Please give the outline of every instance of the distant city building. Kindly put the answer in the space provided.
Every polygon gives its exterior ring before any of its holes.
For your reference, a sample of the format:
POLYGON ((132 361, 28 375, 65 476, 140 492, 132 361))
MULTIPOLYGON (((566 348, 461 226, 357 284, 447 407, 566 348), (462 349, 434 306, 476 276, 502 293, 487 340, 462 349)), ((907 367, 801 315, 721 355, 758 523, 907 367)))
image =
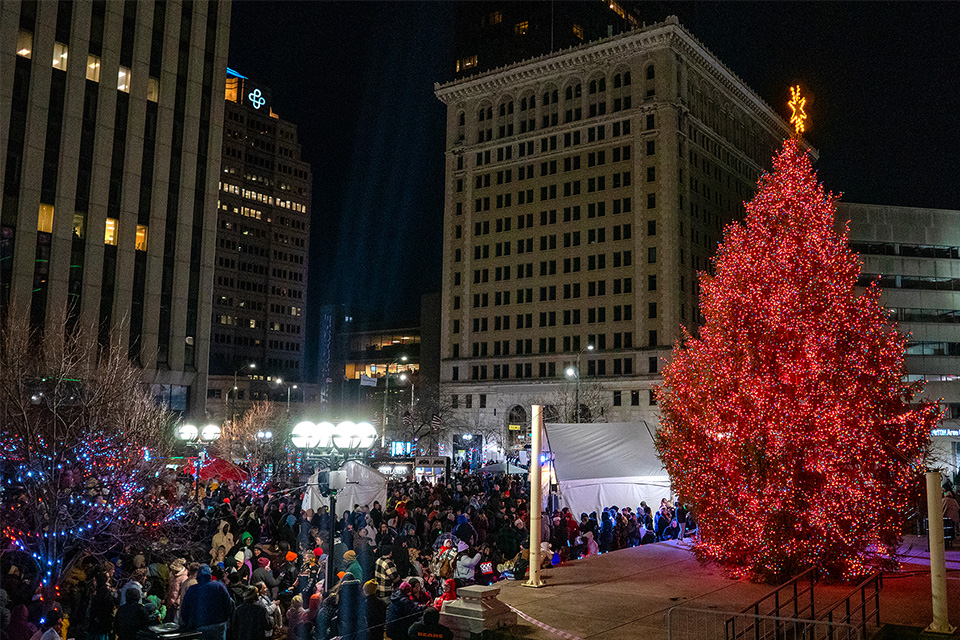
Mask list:
POLYGON ((666 22, 435 87, 437 97, 448 106, 447 127, 440 382, 465 432, 486 433, 486 446, 515 451, 527 443, 530 403, 544 403, 548 420, 594 420, 644 422, 654 428, 658 417, 652 389, 682 325, 695 328, 700 317, 697 270, 707 270, 726 223, 743 216, 742 202, 754 194, 756 180, 790 130, 781 117, 671 17, 666 22))
POLYGON ((456 4, 456 34, 454 71, 457 78, 463 77, 618 34, 642 26, 638 14, 639 3, 631 1, 592 0, 577 2, 511 1, 496 2, 461 2, 456 4))
POLYGON ((881 299, 890 320, 897 323, 900 331, 909 335, 906 360, 907 380, 925 381, 925 390, 919 397, 942 402, 946 417, 932 438, 934 456, 954 473, 960 471, 960 211, 841 203, 838 207, 838 224, 850 220, 850 247, 860 253, 863 265, 859 284, 864 286, 878 278, 882 291, 881 299))
POLYGON ((220 184, 210 354, 210 383, 208 412, 218 414, 217 405, 242 403, 277 395, 276 378, 290 384, 303 382, 305 319, 311 191, 311 167, 302 160, 296 125, 283 120, 274 112, 269 89, 228 68, 226 79, 224 130, 220 184), (222 398, 224 390, 231 392, 235 373, 250 380, 248 385, 238 385, 237 398, 222 398))
POLYGON ((0 5, 0 167, 0 311, 18 313, 32 329, 60 332, 63 313, 69 327, 95 327, 101 344, 115 331, 132 359, 141 365, 157 399, 179 412, 202 414, 205 398, 223 106, 218 97, 225 78, 230 2, 34 2, 11 0, 0 5))

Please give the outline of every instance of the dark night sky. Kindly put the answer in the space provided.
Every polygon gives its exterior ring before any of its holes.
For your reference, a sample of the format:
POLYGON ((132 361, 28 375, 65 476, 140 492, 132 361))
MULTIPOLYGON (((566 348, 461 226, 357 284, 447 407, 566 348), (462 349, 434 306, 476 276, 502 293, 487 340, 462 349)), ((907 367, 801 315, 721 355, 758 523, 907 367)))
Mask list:
MULTIPOLYGON (((325 302, 343 302, 361 322, 379 313, 399 322, 417 323, 420 293, 439 289, 443 187, 444 110, 433 94, 433 82, 451 79, 453 2, 260 2, 234 0, 229 63, 232 68, 272 89, 273 110, 298 126, 304 159, 311 164, 314 178, 309 284, 308 323, 325 302)), ((960 137, 957 113, 960 94, 960 8, 957 3, 782 2, 650 2, 642 5, 646 23, 657 22, 672 14, 772 107, 785 115, 789 84, 801 83, 810 96, 807 111, 811 119, 807 139, 819 150, 818 174, 830 191, 843 192, 845 201, 960 209, 960 175, 956 158, 960 137)))

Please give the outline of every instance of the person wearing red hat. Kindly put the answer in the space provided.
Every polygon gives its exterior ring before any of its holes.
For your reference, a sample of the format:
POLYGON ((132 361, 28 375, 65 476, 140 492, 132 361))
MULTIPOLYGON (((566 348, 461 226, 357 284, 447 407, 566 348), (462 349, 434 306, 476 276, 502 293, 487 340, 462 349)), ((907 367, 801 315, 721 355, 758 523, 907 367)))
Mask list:
POLYGON ((278 590, 278 583, 271 568, 269 559, 264 556, 257 558, 258 567, 253 572, 251 580, 251 584, 255 584, 258 582, 263 582, 269 590, 271 600, 277 598, 278 590))

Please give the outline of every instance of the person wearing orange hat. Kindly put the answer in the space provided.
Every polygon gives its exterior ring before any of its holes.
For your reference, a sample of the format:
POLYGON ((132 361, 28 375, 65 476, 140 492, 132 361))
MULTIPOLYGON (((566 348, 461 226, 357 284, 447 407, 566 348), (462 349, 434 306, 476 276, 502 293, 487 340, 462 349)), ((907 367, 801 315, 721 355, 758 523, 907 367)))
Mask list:
POLYGON ((278 599, 287 607, 295 594, 294 587, 297 581, 299 569, 297 565, 298 555, 292 551, 288 551, 285 557, 285 561, 281 567, 278 579, 278 599))

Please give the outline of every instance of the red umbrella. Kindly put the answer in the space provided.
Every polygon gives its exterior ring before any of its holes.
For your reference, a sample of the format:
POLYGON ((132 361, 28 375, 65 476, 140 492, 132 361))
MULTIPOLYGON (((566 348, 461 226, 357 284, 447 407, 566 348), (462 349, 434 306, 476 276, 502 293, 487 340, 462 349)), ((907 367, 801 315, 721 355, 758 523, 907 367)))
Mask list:
POLYGON ((200 469, 200 479, 204 480, 217 479, 223 481, 245 481, 250 476, 247 472, 237 465, 224 459, 215 458, 205 463, 200 469))

